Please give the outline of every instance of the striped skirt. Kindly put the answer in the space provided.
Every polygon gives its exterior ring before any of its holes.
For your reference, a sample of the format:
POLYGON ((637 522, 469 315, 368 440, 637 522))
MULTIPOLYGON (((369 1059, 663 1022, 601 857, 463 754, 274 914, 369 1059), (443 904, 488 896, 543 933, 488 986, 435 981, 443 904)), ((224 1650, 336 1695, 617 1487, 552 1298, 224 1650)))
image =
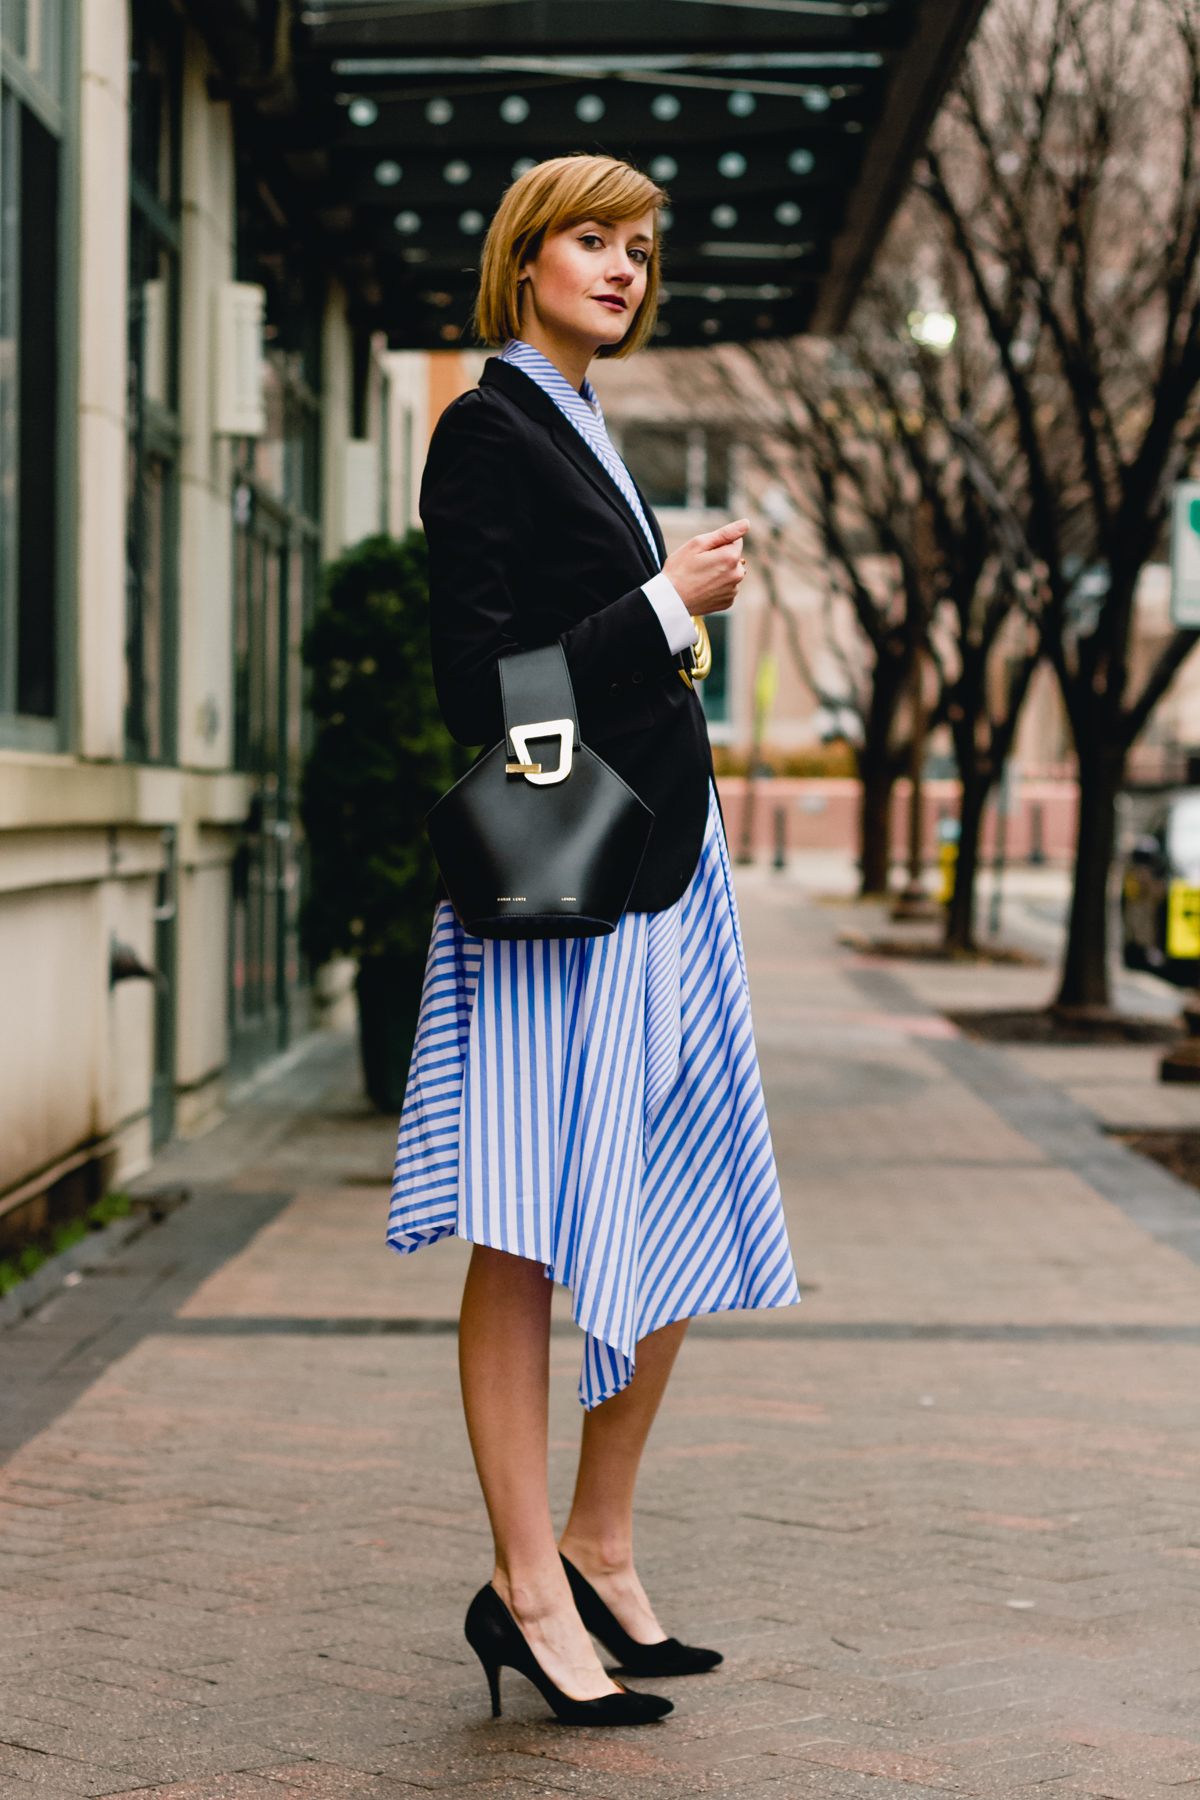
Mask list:
POLYGON ((572 1292, 574 1318, 587 1335, 579 1397, 588 1409, 623 1389, 633 1374, 637 1341, 667 1323, 714 1311, 789 1306, 799 1302, 754 1044, 748 986, 726 843, 714 793, 700 863, 682 899, 664 913, 628 913, 609 937, 509 942, 468 937, 446 903, 435 917, 416 1042, 399 1131, 387 1240, 401 1254, 452 1234, 536 1261, 572 1292))

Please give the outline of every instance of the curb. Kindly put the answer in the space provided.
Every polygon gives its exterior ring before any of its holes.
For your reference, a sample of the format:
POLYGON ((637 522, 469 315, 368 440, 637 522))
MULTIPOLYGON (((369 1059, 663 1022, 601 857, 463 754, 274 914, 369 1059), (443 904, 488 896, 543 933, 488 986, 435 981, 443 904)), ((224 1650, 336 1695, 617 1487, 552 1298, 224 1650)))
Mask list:
MULTIPOLYGON (((47 1260, 35 1272, 0 1299, 0 1331, 12 1328, 65 1286, 75 1286, 77 1282, 68 1280, 73 1274, 79 1278, 87 1271, 103 1263, 153 1224, 159 1223, 182 1201, 173 1194, 164 1202, 164 1196, 154 1194, 136 1198, 132 1214, 114 1221, 47 1260)), ((183 1199, 187 1190, 176 1190, 183 1199)))

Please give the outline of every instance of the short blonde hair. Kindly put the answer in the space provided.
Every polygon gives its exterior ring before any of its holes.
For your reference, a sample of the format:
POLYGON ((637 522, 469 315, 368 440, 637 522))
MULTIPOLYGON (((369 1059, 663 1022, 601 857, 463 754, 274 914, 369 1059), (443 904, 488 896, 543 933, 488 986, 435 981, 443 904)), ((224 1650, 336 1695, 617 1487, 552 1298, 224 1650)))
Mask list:
POLYGON ((632 165, 610 157, 578 153, 541 162, 521 175, 507 190, 489 228, 483 251, 480 288, 475 310, 475 330, 481 343, 497 346, 520 334, 520 270, 523 263, 535 259, 547 233, 565 230, 590 218, 605 223, 627 222, 651 211, 656 215, 653 244, 648 263, 646 293, 625 335, 617 345, 600 348, 598 356, 626 357, 643 346, 654 332, 660 279, 660 236, 656 216, 668 199, 664 191, 632 165))

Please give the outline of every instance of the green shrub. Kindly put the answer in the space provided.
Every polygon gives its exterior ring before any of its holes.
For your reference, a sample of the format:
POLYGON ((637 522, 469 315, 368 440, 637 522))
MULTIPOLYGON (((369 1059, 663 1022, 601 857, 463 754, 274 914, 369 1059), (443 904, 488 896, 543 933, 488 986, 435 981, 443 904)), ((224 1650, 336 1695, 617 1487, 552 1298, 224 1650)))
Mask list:
POLYGON ((51 1238, 51 1255, 57 1255, 70 1248, 88 1235, 88 1225, 85 1219, 77 1218, 55 1228, 51 1238))
MULTIPOLYGON (((22 1258, 7 1258, 0 1261, 0 1299, 34 1272, 33 1267, 26 1271, 20 1266, 22 1258)), ((45 1261, 44 1254, 38 1260, 45 1261)))
POLYGON ((38 1271, 50 1257, 66 1251, 95 1231, 99 1231, 117 1219, 129 1216, 133 1203, 130 1195, 122 1191, 110 1191, 91 1205, 83 1215, 54 1226, 45 1228, 16 1252, 0 1261, 0 1298, 38 1271))
POLYGON ((132 1208, 131 1195, 122 1191, 110 1191, 90 1207, 86 1215, 87 1225, 97 1231, 117 1219, 129 1216, 132 1208))
POLYGON ((304 772, 300 809, 309 849, 309 884, 300 926, 304 947, 315 966, 338 954, 421 967, 427 950, 437 872, 422 821, 432 805, 468 766, 470 756, 454 743, 441 720, 433 685, 429 646, 427 556, 423 533, 412 531, 400 542, 383 535, 364 541, 326 570, 323 603, 304 640, 304 659, 311 672, 310 702, 316 733, 304 772))

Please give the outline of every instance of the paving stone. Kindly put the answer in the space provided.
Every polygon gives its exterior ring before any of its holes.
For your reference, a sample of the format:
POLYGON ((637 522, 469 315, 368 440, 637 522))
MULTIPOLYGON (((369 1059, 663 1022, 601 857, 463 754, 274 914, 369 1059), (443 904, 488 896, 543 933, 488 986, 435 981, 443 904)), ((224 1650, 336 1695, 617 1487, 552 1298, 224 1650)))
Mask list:
MULTIPOLYGON (((466 1254, 460 1244, 397 1260, 380 1240, 393 1124, 366 1111, 354 1087, 351 1046, 333 1041, 203 1140, 173 1150, 169 1178, 194 1183, 190 1205, 0 1340, 0 1564, 6 1596, 0 1655, 0 1793, 113 1800, 402 1800, 411 1795, 657 1800, 700 1794, 751 1800, 913 1800, 921 1795, 1166 1797, 1200 1784, 1197 1665, 1200 1342, 1153 1340, 1200 1324, 1200 1269, 1144 1216, 1089 1184, 1088 1098, 1147 1086, 1141 1051, 1013 1058, 1013 1082, 1062 1083, 1064 1136, 1027 1137, 989 1101, 976 1064, 964 1081, 928 1007, 1026 1003, 1043 972, 877 969, 835 947, 838 913, 750 871, 743 914, 766 1082, 805 1304, 794 1318, 733 1321, 746 1336, 690 1338, 649 1448, 638 1498, 639 1566, 671 1631, 725 1649, 724 1667, 703 1679, 662 1683, 677 1711, 652 1730, 603 1732, 559 1728, 529 1684, 507 1671, 498 1722, 460 1620, 490 1566, 490 1542, 457 1400, 454 1337, 381 1326, 453 1320, 466 1254)), ((567 1507, 579 1434, 578 1344, 560 1293, 552 1352, 551 1484, 558 1514, 567 1507)), ((1139 1165, 1107 1160, 1105 1183, 1139 1165)))
POLYGON ((136 1800, 162 1800, 310 1800, 312 1794, 370 1792, 369 1788, 354 1786, 352 1773, 341 1769, 337 1773, 340 1786, 303 1785, 281 1774, 240 1773, 209 1778, 190 1779, 182 1782, 130 1790, 123 1794, 111 1796, 106 1800, 136 1800))

